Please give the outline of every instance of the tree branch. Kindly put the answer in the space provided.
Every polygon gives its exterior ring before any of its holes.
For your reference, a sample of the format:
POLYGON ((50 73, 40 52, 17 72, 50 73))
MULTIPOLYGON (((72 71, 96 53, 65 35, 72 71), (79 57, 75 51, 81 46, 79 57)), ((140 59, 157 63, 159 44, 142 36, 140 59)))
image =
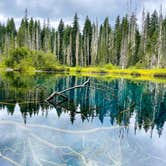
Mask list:
POLYGON ((72 90, 72 89, 81 88, 85 87, 90 81, 90 79, 87 80, 87 81, 80 85, 77 85, 73 87, 69 88, 59 92, 53 92, 46 100, 46 101, 50 101, 54 96, 58 95, 62 97, 67 99, 68 98, 64 95, 62 93, 72 90))

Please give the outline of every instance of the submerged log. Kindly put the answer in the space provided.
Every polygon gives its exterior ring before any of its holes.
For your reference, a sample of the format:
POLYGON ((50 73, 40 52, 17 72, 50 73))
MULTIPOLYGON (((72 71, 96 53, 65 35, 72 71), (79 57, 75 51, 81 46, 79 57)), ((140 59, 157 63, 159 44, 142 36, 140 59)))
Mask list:
POLYGON ((68 98, 64 95, 62 94, 65 92, 78 88, 83 88, 87 85, 89 84, 90 80, 89 78, 87 81, 80 85, 77 85, 73 87, 71 87, 62 91, 58 92, 54 92, 45 100, 48 101, 49 101, 54 98, 54 96, 58 95, 62 97, 67 99, 68 98))

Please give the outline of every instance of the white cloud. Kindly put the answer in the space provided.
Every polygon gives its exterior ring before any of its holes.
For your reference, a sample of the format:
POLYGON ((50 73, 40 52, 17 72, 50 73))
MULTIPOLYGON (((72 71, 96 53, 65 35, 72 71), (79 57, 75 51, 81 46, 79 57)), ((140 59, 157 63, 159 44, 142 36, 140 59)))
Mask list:
MULTIPOLYGON (((0 20, 1 22, 5 22, 8 18, 9 17, 13 17, 17 19, 15 19, 18 26, 19 22, 24 15, 25 8, 27 8, 29 12, 29 17, 33 17, 41 20, 49 18, 52 26, 57 27, 59 23, 60 18, 62 18, 63 19, 65 23, 70 24, 72 23, 75 12, 77 12, 79 16, 80 20, 81 27, 82 27, 84 23, 83 23, 86 16, 87 14, 94 22, 98 17, 99 23, 103 22, 104 19, 107 15, 110 19, 111 23, 114 22, 115 19, 118 14, 122 16, 124 16, 129 10, 129 3, 131 0, 39 0, 0 0, 0 20), (11 6, 9 9, 9 5, 11 6)), ((135 10, 136 6, 134 5, 136 2, 137 6, 137 11, 138 21, 139 25, 141 20, 142 15, 142 11, 143 7, 148 11, 152 12, 152 11, 156 9, 159 10, 161 3, 163 6, 163 10, 165 13, 166 4, 166 0, 132 0, 132 6, 132 10, 135 10)))
POLYGON ((1 14, 0 15, 0 19, 2 24, 6 23, 7 18, 8 19, 5 15, 1 14))

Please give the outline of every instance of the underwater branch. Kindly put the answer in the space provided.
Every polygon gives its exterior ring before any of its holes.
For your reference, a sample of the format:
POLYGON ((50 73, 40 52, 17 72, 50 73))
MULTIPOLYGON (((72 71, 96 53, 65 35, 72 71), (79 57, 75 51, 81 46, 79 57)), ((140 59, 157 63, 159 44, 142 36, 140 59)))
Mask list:
POLYGON ((62 97, 67 99, 68 98, 64 95, 62 94, 64 93, 71 90, 78 88, 84 88, 88 83, 89 85, 90 79, 88 79, 88 80, 83 83, 84 84, 73 86, 75 87, 71 87, 59 92, 54 92, 45 100, 47 101, 51 101, 49 100, 53 99, 53 97, 57 95, 62 96, 62 97))

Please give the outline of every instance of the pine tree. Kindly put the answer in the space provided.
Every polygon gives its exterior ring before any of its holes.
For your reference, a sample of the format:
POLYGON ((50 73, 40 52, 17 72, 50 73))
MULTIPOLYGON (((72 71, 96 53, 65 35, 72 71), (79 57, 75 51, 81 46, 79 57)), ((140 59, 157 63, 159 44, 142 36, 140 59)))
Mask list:
POLYGON ((0 53, 1 55, 4 51, 4 45, 5 39, 6 27, 0 23, 0 53))
MULTIPOLYGON (((14 20, 13 18, 9 19, 8 19, 6 27, 6 31, 5 44, 7 45, 6 48, 8 50, 16 48, 15 47, 15 38, 17 34, 17 33, 14 20)), ((8 51, 4 51, 7 53, 8 55, 8 51)))
POLYGON ((77 34, 79 30, 79 26, 77 12, 74 17, 73 25, 72 30, 72 52, 71 61, 71 65, 74 66, 76 65, 76 42, 77 34))
POLYGON ((29 24, 29 28, 30 42, 29 40, 30 45, 30 49, 34 50, 35 48, 35 42, 34 44, 35 40, 35 33, 34 29, 35 31, 34 22, 33 18, 31 18, 29 24))
POLYGON ((83 49, 84 65, 85 66, 91 65, 91 49, 92 33, 92 29, 91 22, 88 17, 88 15, 86 18, 84 27, 83 32, 83 42, 84 40, 83 49))
POLYGON ((111 26, 110 28, 108 17, 104 20, 103 26, 102 24, 100 28, 99 39, 99 45, 98 49, 97 62, 99 64, 105 64, 109 62, 109 58, 110 54, 109 49, 109 39, 111 31, 111 26))
POLYGON ((120 17, 118 16, 116 20, 115 28, 114 35, 114 53, 115 57, 114 64, 119 65, 120 59, 121 45, 122 36, 121 27, 120 17))
POLYGON ((58 28, 58 59, 61 64, 63 64, 64 59, 63 46, 63 42, 64 28, 64 23, 62 19, 61 18, 58 28))
POLYGON ((36 21, 35 19, 34 32, 35 30, 35 50, 40 50, 41 48, 41 32, 40 21, 36 21))
POLYGON ((22 19, 20 29, 19 27, 17 38, 18 46, 20 47, 24 47, 25 45, 25 36, 26 38, 25 34, 26 28, 25 21, 26 20, 22 19))

